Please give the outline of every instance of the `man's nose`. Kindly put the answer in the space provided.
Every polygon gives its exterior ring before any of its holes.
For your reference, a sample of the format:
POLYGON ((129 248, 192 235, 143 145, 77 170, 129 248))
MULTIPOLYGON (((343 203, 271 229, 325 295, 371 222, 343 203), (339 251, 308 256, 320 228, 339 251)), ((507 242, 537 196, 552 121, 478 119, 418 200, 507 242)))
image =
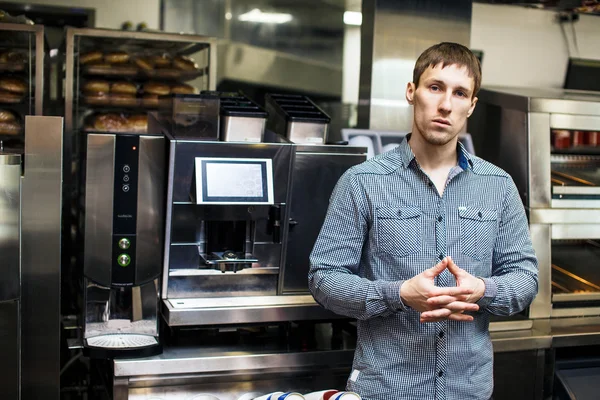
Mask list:
POLYGON ((451 98, 452 94, 453 93, 445 93, 440 100, 440 102, 438 106, 439 111, 447 113, 451 112, 452 108, 451 98))

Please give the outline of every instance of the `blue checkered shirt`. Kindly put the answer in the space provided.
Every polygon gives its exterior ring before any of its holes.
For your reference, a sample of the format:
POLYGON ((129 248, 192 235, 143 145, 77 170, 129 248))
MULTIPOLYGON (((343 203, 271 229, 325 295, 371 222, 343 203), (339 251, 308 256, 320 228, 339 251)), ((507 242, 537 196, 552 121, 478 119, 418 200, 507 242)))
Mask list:
MULTIPOLYGON (((467 152, 462 145, 458 145, 458 165, 451 172, 441 197, 428 176, 422 171, 406 139, 399 147, 351 168, 341 177, 333 192, 325 221, 310 257, 309 287, 316 301, 329 310, 358 320, 358 338, 352 371, 346 387, 358 393, 366 400, 442 400, 489 400, 493 390, 493 351, 488 329, 490 314, 507 316, 522 311, 533 301, 538 289, 537 261, 530 239, 526 215, 514 182, 505 171, 467 152), (458 266, 485 281, 486 288, 473 322, 447 321, 432 323, 420 323, 419 313, 402 303, 399 289, 404 281, 435 265, 448 254, 458 266)), ((446 270, 435 279, 438 286, 455 286, 455 278, 446 270)))

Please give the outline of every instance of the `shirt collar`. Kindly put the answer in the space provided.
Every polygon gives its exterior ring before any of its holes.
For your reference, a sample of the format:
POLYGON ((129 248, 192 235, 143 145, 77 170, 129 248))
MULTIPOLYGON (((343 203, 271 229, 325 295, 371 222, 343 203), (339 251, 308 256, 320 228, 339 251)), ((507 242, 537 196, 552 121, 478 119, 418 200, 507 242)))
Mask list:
MULTIPOLYGON (((404 139, 398 148, 398 152, 399 152, 402 163, 405 168, 408 168, 411 163, 415 160, 415 156, 407 141, 410 139, 411 134, 409 133, 404 139)), ((460 140, 457 144, 458 161, 458 165, 464 170, 471 168, 473 168, 473 157, 464 147, 460 140)))

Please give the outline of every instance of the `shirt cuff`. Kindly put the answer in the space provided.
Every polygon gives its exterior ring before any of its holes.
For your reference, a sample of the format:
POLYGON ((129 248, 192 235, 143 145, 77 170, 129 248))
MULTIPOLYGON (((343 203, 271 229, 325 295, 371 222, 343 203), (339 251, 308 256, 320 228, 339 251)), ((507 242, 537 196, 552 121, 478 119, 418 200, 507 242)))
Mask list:
POLYGON ((407 308, 403 303, 401 299, 400 292, 400 288, 405 281, 401 280, 402 281, 388 282, 383 286, 383 295, 386 302, 390 310, 395 311, 405 311, 407 308))
POLYGON ((476 303, 480 308, 480 310, 487 307, 493 301, 497 294, 497 287, 496 283, 493 279, 489 278, 484 278, 478 277, 484 282, 485 286, 484 294, 476 303))

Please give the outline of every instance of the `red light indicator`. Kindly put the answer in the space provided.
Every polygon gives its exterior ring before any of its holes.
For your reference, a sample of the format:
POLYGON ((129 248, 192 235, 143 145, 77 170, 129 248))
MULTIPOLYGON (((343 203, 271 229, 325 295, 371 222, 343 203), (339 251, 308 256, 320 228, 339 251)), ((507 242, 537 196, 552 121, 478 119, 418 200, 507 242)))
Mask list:
POLYGON ((134 146, 131 148, 135 151, 137 148, 138 147, 134 146))

